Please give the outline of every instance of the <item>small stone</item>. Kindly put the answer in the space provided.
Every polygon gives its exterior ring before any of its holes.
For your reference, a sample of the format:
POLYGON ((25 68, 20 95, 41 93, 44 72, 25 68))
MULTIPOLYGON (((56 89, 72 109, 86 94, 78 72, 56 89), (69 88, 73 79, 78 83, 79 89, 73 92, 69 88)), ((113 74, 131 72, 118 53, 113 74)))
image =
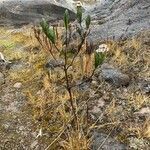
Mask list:
POLYGON ((58 67, 62 67, 64 64, 64 62, 60 60, 61 61, 56 61, 51 59, 51 61, 50 59, 48 63, 46 63, 45 67, 48 69, 54 69, 58 67))
POLYGON ((105 105, 105 102, 101 97, 98 101, 98 107, 102 107, 101 108, 105 105))
POLYGON ((94 86, 96 86, 98 84, 96 80, 95 82, 94 80, 90 83, 94 86))
POLYGON ((102 78, 103 76, 104 80, 118 87, 123 86, 127 86, 129 84, 130 80, 129 76, 123 73, 118 69, 117 69, 110 65, 106 63, 102 65, 101 68, 101 73, 99 77, 100 79, 102 75, 102 78))
POLYGON ((36 54, 40 52, 40 48, 36 46, 36 47, 33 48, 32 51, 35 55, 36 54))
POLYGON ((5 79, 3 74, 0 72, 0 85, 4 84, 5 83, 5 79))
POLYGON ((143 80, 145 81, 140 81, 139 83, 139 87, 141 91, 142 91, 146 94, 150 94, 150 80, 143 80))
POLYGON ((40 95, 41 95, 41 90, 40 90, 35 94, 40 95))
POLYGON ((22 83, 20 82, 18 82, 14 84, 14 88, 20 89, 22 87, 22 83))
POLYGON ((149 116, 150 114, 150 108, 148 107, 144 107, 142 108, 137 112, 134 113, 138 115, 141 116, 149 116))
POLYGON ((94 90, 90 89, 89 92, 90 94, 90 98, 95 98, 96 94, 94 90))
POLYGON ((91 113, 96 114, 101 113, 101 109, 97 106, 94 106, 92 110, 91 109, 91 113))

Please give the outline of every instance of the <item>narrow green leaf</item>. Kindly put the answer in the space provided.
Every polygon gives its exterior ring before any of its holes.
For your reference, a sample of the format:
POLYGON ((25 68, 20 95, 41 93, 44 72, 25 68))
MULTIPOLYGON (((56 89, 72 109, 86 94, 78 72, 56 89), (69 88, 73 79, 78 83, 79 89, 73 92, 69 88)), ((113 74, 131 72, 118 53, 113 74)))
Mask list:
POLYGON ((91 23, 91 18, 89 14, 86 18, 85 23, 86 21, 86 27, 88 30, 91 23))
POLYGON ((44 20, 42 20, 42 22, 40 24, 42 28, 42 29, 45 34, 54 45, 56 39, 55 32, 54 30, 49 27, 48 23, 44 20))
POLYGON ((83 7, 79 6, 77 8, 77 14, 76 15, 78 23, 81 24, 82 22, 82 8, 83 7))
POLYGON ((55 35, 55 31, 53 29, 49 28, 47 32, 47 36, 51 41, 54 45, 55 42, 55 38, 56 40, 55 35))
POLYGON ((64 25, 67 31, 69 24, 69 14, 67 9, 66 8, 64 15, 64 25))

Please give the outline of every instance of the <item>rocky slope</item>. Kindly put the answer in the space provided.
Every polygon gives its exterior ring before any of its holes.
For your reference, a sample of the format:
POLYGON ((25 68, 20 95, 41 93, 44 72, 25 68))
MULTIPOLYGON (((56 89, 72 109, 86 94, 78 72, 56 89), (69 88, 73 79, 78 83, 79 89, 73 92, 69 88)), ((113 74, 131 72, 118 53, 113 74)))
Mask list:
MULTIPOLYGON (((37 0, 25 1, 21 1, 15 0, 11 1, 7 0, 9 1, 5 1, 2 3, 0 3, 0 25, 6 26, 4 25, 11 26, 19 26, 32 23, 33 24, 34 24, 41 21, 43 17, 44 18, 45 18, 51 22, 55 22, 59 20, 63 19, 63 14, 66 8, 68 9, 72 9, 70 8, 69 8, 67 3, 65 3, 65 1, 62 3, 57 3, 53 0, 49 1, 45 0, 41 0, 35 1, 37 0)), ((74 15, 73 11, 70 11, 71 19, 74 19, 74 15)))
MULTIPOLYGON (((86 7, 86 5, 82 5, 85 7, 85 15, 89 14, 92 16, 92 20, 93 24, 91 34, 94 40, 109 39, 116 39, 128 37, 135 35, 141 31, 150 29, 150 4, 149 0, 134 0, 130 1, 126 0, 108 0, 106 1, 97 1, 95 5, 91 5, 90 7, 86 7)), ((54 0, 50 1, 46 0, 39 0, 35 2, 35 0, 27 0, 19 1, 15 0, 11 1, 7 0, 0 4, 0 25, 19 25, 31 23, 35 23, 39 22, 43 18, 47 18, 51 22, 57 21, 62 19, 62 15, 66 8, 70 9, 71 19, 74 20, 74 15, 73 11, 72 0, 69 2, 68 0, 64 1, 58 0, 54 0)))
POLYGON ((126 37, 130 37, 134 35, 135 35, 141 31, 150 29, 150 1, 148 0, 130 0, 132 1, 126 0, 109 0, 104 3, 96 3, 98 4, 86 12, 88 13, 86 14, 91 14, 94 24, 93 22, 92 37, 95 39, 108 39, 106 38, 117 39, 126 37))

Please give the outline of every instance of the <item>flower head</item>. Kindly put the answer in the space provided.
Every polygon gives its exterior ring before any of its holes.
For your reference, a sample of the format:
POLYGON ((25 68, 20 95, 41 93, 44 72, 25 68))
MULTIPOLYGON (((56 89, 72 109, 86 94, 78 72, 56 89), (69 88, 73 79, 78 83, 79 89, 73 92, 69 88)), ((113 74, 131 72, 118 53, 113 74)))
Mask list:
POLYGON ((81 1, 77 1, 77 2, 76 6, 79 7, 83 6, 82 5, 81 1))
POLYGON ((101 53, 99 52, 103 53, 109 51, 109 49, 107 45, 105 44, 102 44, 98 46, 100 47, 96 50, 97 53, 101 53))
POLYGON ((77 2, 72 3, 76 5, 76 7, 82 7, 83 5, 81 1, 77 1, 77 2))

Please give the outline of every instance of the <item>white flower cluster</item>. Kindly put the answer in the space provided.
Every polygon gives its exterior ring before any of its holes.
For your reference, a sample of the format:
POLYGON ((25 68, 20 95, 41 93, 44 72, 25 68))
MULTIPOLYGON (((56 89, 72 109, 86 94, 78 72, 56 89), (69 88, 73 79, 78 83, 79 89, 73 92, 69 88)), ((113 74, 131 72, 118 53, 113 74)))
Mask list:
POLYGON ((74 5, 76 5, 76 7, 82 7, 83 5, 81 1, 76 1, 78 2, 73 2, 74 5))
POLYGON ((75 6, 80 7, 84 5, 79 1, 77 1, 77 5, 75 6))
POLYGON ((102 44, 98 46, 100 47, 95 51, 98 53, 102 52, 100 53, 102 53, 110 51, 109 50, 108 46, 105 44, 102 44))

